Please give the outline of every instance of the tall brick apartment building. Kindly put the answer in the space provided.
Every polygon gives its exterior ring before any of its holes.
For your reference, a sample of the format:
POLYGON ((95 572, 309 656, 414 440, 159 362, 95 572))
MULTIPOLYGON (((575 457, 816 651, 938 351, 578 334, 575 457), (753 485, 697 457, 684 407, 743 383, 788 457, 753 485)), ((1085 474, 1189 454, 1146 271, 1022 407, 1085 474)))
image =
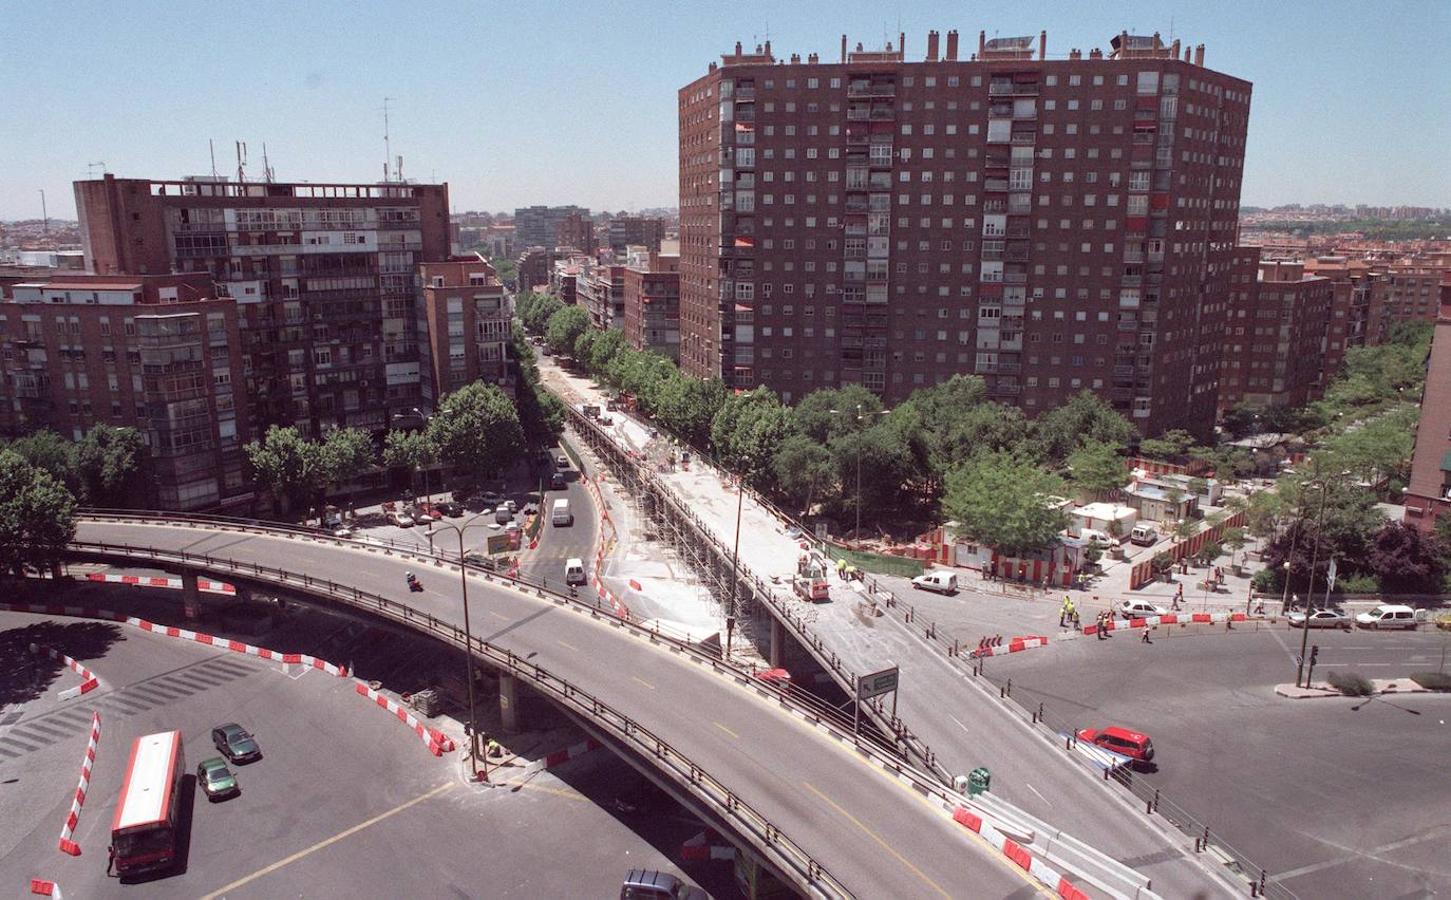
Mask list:
MULTIPOLYGON (((1239 272, 1248 276, 1233 283, 1219 391, 1220 410, 1228 410, 1243 402, 1258 406, 1298 407, 1320 397, 1334 370, 1326 368, 1326 347, 1335 311, 1336 284, 1324 276, 1309 274, 1301 261, 1258 261, 1259 248, 1239 248, 1239 272)), ((1343 347, 1335 359, 1343 359, 1343 347)))
POLYGON ((419 266, 429 365, 433 396, 440 396, 480 379, 509 388, 506 347, 511 339, 512 311, 493 266, 479 255, 454 257, 444 262, 424 262, 419 266))
POLYGON ((107 176, 74 184, 85 253, 97 275, 207 272, 236 307, 244 365, 245 390, 258 433, 271 423, 293 424, 305 433, 318 434, 334 426, 354 426, 376 431, 386 427, 392 414, 405 414, 432 399, 432 380, 423 374, 415 280, 418 263, 449 258, 448 185, 256 183, 123 179, 107 176))
POLYGON ((908 62, 900 44, 878 52, 842 49, 837 61, 774 57, 768 43, 752 54, 738 48, 679 91, 681 256, 680 359, 688 373, 721 376, 732 386, 769 385, 791 401, 817 388, 860 382, 891 402, 956 372, 982 374, 994 397, 1039 413, 1085 387, 1103 395, 1147 433, 1180 426, 1205 435, 1213 425, 1251 90, 1250 83, 1203 67, 1204 52, 1148 37, 1117 34, 1109 47, 1047 60, 1046 37, 980 40, 971 59, 959 59, 958 34, 932 32, 921 62, 908 62))

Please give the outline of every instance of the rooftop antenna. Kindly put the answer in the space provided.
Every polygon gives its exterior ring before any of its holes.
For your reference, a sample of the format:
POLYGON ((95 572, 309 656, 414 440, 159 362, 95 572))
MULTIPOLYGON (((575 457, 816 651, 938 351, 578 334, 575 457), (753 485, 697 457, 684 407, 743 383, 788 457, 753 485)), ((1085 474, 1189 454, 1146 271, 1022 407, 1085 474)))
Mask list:
POLYGON ((214 143, 213 139, 209 139, 209 151, 211 162, 211 175, 214 181, 218 177, 216 162, 214 143))
POLYGON ((43 234, 48 237, 49 232, 48 225, 48 209, 46 203, 46 198, 44 189, 38 189, 41 197, 43 214, 43 234))
POLYGON ((266 145, 264 141, 263 146, 264 176, 264 181, 270 184, 273 180, 273 171, 268 160, 266 145))
POLYGON ((401 154, 396 157, 395 173, 396 180, 400 183, 404 182, 403 171, 403 158, 401 154))
POLYGON ((246 150, 246 146, 244 142, 238 141, 234 141, 235 145, 237 160, 237 177, 238 183, 245 183, 246 150))
POLYGON ((385 130, 384 138, 385 140, 385 156, 384 179, 385 183, 390 180, 389 167, 392 156, 391 151, 390 133, 389 112, 389 104, 392 98, 386 97, 384 99, 383 111, 385 130))
POLYGON ((103 160, 96 162, 89 162, 87 165, 89 179, 94 177, 93 169, 99 168, 104 176, 106 169, 106 164, 103 160))

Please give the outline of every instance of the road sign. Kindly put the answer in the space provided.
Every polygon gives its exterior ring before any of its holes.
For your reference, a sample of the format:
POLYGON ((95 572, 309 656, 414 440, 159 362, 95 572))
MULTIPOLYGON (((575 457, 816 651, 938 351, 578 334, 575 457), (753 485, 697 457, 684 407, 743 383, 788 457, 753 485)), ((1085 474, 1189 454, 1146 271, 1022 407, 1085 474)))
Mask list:
POLYGON ((1334 590, 1337 577, 1337 564, 1336 560, 1333 556, 1330 561, 1327 573, 1327 592, 1334 590))
POLYGON ((496 535, 489 535, 487 539, 487 551, 491 554, 505 553, 509 548, 510 539, 508 534, 498 534, 496 535))
POLYGON ((897 690, 899 675, 898 666, 887 669, 859 677, 857 687, 858 698, 863 700, 897 690))

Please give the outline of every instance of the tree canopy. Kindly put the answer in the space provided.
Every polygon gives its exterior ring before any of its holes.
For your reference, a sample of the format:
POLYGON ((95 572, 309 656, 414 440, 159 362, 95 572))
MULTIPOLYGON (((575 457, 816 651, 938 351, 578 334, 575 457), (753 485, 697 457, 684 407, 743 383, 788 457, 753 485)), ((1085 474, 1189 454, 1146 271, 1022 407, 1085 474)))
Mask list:
POLYGON ((75 446, 75 467, 83 489, 83 496, 88 505, 120 507, 138 502, 147 494, 142 468, 148 453, 142 434, 135 428, 97 424, 91 428, 75 446))
POLYGON ((64 559, 64 551, 75 532, 75 498, 58 479, 47 470, 31 464, 17 451, 7 448, 0 451, 0 570, 20 574, 26 564, 42 570, 53 568, 64 559))
POLYGON ((1096 395, 1085 389, 1061 405, 1043 414, 1036 422, 1035 432, 1049 459, 1054 462, 1063 462, 1079 447, 1093 442, 1123 445, 1131 443, 1137 436, 1137 432, 1131 423, 1096 395))
POLYGON ((1122 453, 1122 446, 1105 443, 1094 442, 1082 446, 1071 454, 1067 461, 1071 482, 1078 490, 1091 497, 1097 497, 1122 487, 1129 481, 1129 474, 1122 453))
POLYGON ((517 458, 524 448, 524 435, 514 403, 495 385, 476 382, 442 397, 436 412, 429 421, 427 435, 440 460, 453 466, 479 482, 496 476, 517 458))
POLYGON ((326 471, 319 445, 302 437, 295 427, 272 425, 260 441, 254 441, 245 446, 245 452, 258 484, 271 493, 281 509, 286 510, 295 502, 306 502, 326 481, 326 471))
POLYGON ((1030 461, 1002 452, 989 452, 978 455, 948 472, 942 505, 945 516, 958 522, 961 533, 970 539, 1011 555, 1021 555, 1046 549, 1055 542, 1060 531, 1067 527, 1067 517, 1056 501, 1063 493, 1063 481, 1030 461))
POLYGON ((552 314, 547 321, 545 336, 551 350, 558 354, 567 355, 574 355, 576 341, 592 327, 589 313, 581 306, 564 306, 552 314))

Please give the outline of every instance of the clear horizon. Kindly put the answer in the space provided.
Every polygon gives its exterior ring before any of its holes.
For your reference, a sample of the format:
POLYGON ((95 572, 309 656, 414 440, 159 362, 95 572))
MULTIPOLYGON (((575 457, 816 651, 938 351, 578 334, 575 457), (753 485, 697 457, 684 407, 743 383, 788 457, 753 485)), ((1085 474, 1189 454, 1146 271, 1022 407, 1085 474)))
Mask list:
POLYGON ((871 46, 905 33, 908 59, 921 59, 928 29, 1008 35, 1047 31, 1049 56, 1105 45, 1119 31, 1163 34, 1206 45, 1206 65, 1254 83, 1242 205, 1324 204, 1451 207, 1451 175, 1443 161, 1451 140, 1451 80, 1445 77, 1441 47, 1451 30, 1451 4, 1393 1, 1377 9, 1377 28, 1364 28, 1365 7, 1340 0, 1317 4, 1311 17, 1295 4, 1089 1, 1034 10, 999 2, 981 4, 969 14, 947 2, 919 3, 910 13, 857 1, 780 5, 744 0, 717 23, 700 3, 658 9, 624 2, 566 3, 480 12, 470 4, 430 7, 428 16, 400 17, 386 4, 321 1, 275 15, 262 38, 224 8, 197 7, 172 25, 172 7, 138 1, 121 9, 80 1, 58 19, 52 7, 8 1, 1 9, 11 47, 45 49, 0 60, 0 94, 10 100, 0 112, 0 220, 40 218, 42 189, 53 219, 75 219, 71 182, 106 169, 120 177, 168 179, 211 172, 208 139, 216 141, 218 172, 235 172, 234 140, 248 143, 249 177, 261 177, 263 143, 278 180, 368 182, 381 178, 384 155, 382 100, 390 96, 392 154, 403 155, 405 177, 448 182, 454 210, 498 211, 536 204, 634 210, 677 205, 676 91, 734 45, 770 39, 778 58, 817 51, 829 59, 842 33, 871 46))

